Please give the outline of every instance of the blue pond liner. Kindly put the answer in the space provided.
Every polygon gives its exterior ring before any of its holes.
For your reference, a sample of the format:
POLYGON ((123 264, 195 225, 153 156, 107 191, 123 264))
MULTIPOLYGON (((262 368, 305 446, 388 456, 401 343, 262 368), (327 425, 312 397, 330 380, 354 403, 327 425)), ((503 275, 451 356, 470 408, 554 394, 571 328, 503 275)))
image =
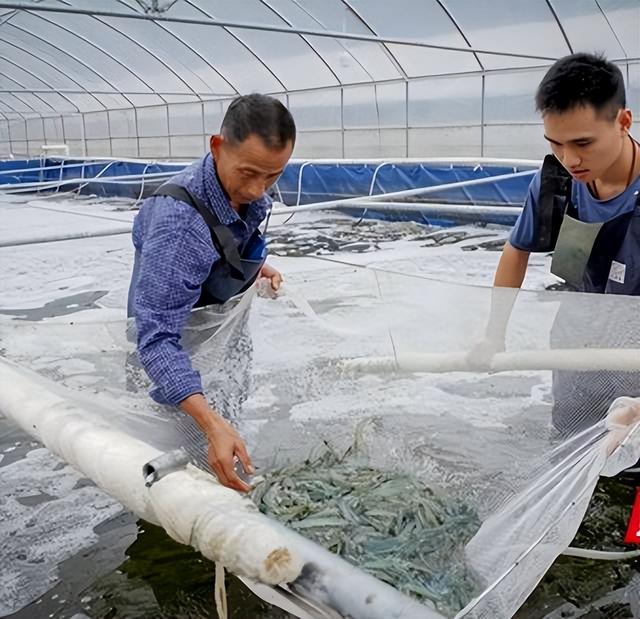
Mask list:
MULTIPOLYGON (((312 162, 294 161, 287 166, 272 193, 278 199, 290 206, 365 196, 452 183, 508 174, 534 168, 521 166, 456 164, 448 163, 392 162, 381 165, 377 162, 312 162)), ((61 190, 81 189, 79 193, 134 198, 151 194, 165 178, 147 178, 152 174, 170 174, 178 172, 189 164, 120 160, 44 159, 0 161, 0 185, 7 184, 71 181, 63 186, 61 190), (87 180, 98 176, 100 181, 87 180)), ((503 180, 498 182, 443 190, 420 197, 405 198, 407 203, 456 204, 491 206, 522 206, 531 178, 527 176, 503 180)), ((448 212, 440 214, 432 209, 427 215, 419 211, 402 209, 380 210, 355 206, 341 211, 354 216, 397 221, 413 221, 441 225, 452 225, 461 221, 469 221, 469 213, 459 217, 448 212)), ((516 216, 512 213, 502 215, 497 208, 493 213, 478 214, 475 220, 481 223, 513 224, 516 216)))

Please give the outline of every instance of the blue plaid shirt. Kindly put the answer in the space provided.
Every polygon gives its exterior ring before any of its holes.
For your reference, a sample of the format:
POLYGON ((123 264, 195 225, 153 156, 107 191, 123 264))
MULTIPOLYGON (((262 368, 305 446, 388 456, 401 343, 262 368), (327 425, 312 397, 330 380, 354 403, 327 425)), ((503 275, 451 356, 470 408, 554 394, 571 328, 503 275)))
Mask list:
MULTIPOLYGON (((200 297, 202 286, 220 256, 212 243, 210 231, 202 217, 193 207, 170 197, 159 196, 148 198, 143 202, 134 222, 132 235, 139 262, 138 280, 133 283, 133 313, 136 321, 138 354, 144 368, 154 384, 150 396, 161 404, 176 405, 190 395, 203 392, 200 374, 193 369, 188 355, 181 346, 181 334, 193 307, 200 297)), ((258 200, 249 204, 245 220, 241 219, 230 203, 218 180, 210 153, 172 178, 170 182, 183 186, 204 202, 231 231, 240 245, 246 242, 266 216, 272 201, 266 194, 258 200)))

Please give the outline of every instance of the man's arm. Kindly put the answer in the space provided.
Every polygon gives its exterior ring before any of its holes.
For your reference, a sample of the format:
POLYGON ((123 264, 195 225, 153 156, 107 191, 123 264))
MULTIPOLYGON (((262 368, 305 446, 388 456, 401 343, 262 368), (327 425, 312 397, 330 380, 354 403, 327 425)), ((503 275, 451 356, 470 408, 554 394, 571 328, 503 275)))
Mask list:
POLYGON ((495 275, 493 284, 495 287, 520 288, 523 282, 527 269, 530 252, 524 251, 516 248, 507 240, 503 249, 502 253, 495 275))
POLYGON ((492 294, 490 314, 485 337, 493 344, 489 347, 495 351, 502 351, 505 347, 506 332, 511 314, 520 288, 525 278, 530 253, 516 248, 508 240, 505 244, 495 275, 492 294))
POLYGON ((142 365, 154 384, 150 394, 158 403, 176 406, 189 395, 203 391, 199 373, 192 368, 189 356, 181 344, 181 336, 192 309, 199 297, 201 284, 207 277, 212 260, 217 257, 211 248, 205 246, 192 229, 190 219, 196 212, 188 206, 176 203, 172 198, 160 198, 151 206, 154 210, 148 225, 140 254, 140 268, 133 301, 137 333, 138 352, 142 365))
POLYGON ((540 189, 540 172, 538 172, 530 184, 522 211, 503 249, 494 278, 490 314, 485 337, 486 352, 491 353, 504 350, 507 327, 518 292, 525 278, 530 252, 525 249, 519 249, 516 245, 523 248, 533 247, 536 233, 537 202, 540 189))
MULTIPOLYGON (((222 484, 245 492, 250 487, 240 479, 234 470, 235 458, 239 459, 247 473, 252 473, 251 463, 243 443, 235 430, 215 411, 209 406, 204 396, 199 374, 193 369, 188 354, 181 347, 181 335, 190 313, 200 294, 200 286, 208 274, 214 250, 201 240, 200 236, 179 217, 181 205, 160 203, 153 206, 157 220, 149 226, 142 250, 139 276, 134 301, 140 360, 155 385, 151 395, 159 402, 179 407, 194 419, 207 438, 209 463, 222 484), (162 208, 167 209, 167 217, 163 216, 162 208)), ((193 210, 185 205, 187 221, 193 210)))

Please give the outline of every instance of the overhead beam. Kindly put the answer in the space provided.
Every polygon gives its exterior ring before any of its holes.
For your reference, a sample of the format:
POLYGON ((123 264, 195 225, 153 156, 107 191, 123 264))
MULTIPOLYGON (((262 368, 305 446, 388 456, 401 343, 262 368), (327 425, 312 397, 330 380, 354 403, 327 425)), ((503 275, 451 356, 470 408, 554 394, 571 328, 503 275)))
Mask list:
POLYGON ((86 89, 60 88, 0 88, 0 93, 12 93, 16 92, 43 93, 74 94, 117 95, 144 95, 155 94, 167 96, 180 96, 189 97, 197 101, 196 97, 209 97, 222 98, 234 96, 234 93, 222 93, 191 91, 187 92, 159 91, 155 91, 151 93, 148 91, 134 91, 128 90, 124 91, 118 90, 98 89, 84 90, 86 89))
POLYGON ((0 8, 28 11, 32 13, 47 12, 62 14, 76 14, 94 17, 107 17, 127 19, 134 19, 157 22, 167 22, 214 26, 218 27, 275 32, 299 35, 307 35, 345 40, 354 40, 385 44, 403 45, 433 49, 537 60, 556 61, 557 57, 504 52, 466 47, 450 46, 431 44, 422 40, 380 36, 307 28, 295 28, 265 24, 203 18, 191 18, 161 15, 152 15, 140 13, 129 13, 96 9, 89 10, 75 7, 51 6, 40 4, 28 4, 17 2, 0 2, 0 8))

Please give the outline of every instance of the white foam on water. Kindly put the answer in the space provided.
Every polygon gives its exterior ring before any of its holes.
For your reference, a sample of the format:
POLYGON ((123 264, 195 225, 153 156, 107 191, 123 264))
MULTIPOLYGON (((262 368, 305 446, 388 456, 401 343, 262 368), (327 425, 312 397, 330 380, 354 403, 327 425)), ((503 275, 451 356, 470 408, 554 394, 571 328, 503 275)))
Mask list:
MULTIPOLYGON (((4 542, 3 562, 0 571, 0 615, 13 612, 37 598, 57 583, 56 565, 96 542, 94 527, 121 511, 121 506, 93 486, 78 487, 78 474, 44 449, 34 449, 24 458, 0 468, 0 537, 4 542), (27 497, 43 496, 43 501, 33 505, 27 497)), ((51 301, 85 291, 109 291, 96 304, 123 316, 133 257, 131 237, 124 235, 0 248, 3 288, 0 308, 38 308, 51 301)), ((269 258, 293 287, 317 278, 318 288, 304 287, 315 307, 327 298, 348 297, 353 305, 345 307, 333 302, 330 314, 321 317, 340 330, 342 311, 346 315, 358 311, 365 317, 372 299, 364 285, 362 297, 353 297, 352 280, 341 279, 342 271, 364 268, 401 272, 442 281, 490 286, 500 253, 480 249, 464 252, 462 248, 482 238, 436 247, 401 239, 380 242, 378 250, 359 253, 345 251, 319 257, 269 258), (338 266, 326 259, 347 263, 338 266)), ((466 392, 443 391, 443 377, 423 375, 393 382, 391 388, 375 375, 360 379, 378 391, 383 416, 454 414, 474 427, 504 428, 517 408, 522 408, 522 398, 491 398, 491 415, 480 412, 466 392), (424 396, 425 410, 415 410, 416 389, 424 396)), ((336 338, 317 337, 312 323, 296 342, 276 342, 272 348, 261 347, 256 352, 257 366, 270 360, 293 370, 312 353, 320 359, 353 352, 350 337, 336 338)), ((371 415, 352 393, 330 393, 291 408, 289 416, 291 422, 348 418, 351 422, 371 415)), ((71 223, 81 228, 80 219, 87 230, 112 225, 106 220, 94 220, 75 214, 91 207, 101 214, 113 210, 107 205, 80 204, 72 200, 46 200, 41 205, 73 211, 72 215, 38 209, 41 233, 64 229, 71 223)), ((245 427, 247 443, 255 445, 277 398, 273 386, 262 383, 245 404, 248 419, 245 427)), ((38 364, 62 371, 73 387, 89 387, 92 383, 93 364, 82 359, 66 360, 53 349, 47 357, 41 357, 38 364)), ((548 274, 549 257, 533 255, 525 287, 539 291, 556 279, 548 274)), ((267 330, 301 311, 293 304, 279 301, 265 304, 260 313, 267 330)), ((31 230, 32 213, 16 211, 24 205, 12 204, 2 209, 3 215, 16 216, 14 228, 4 234, 24 235, 31 230)), ((538 373, 539 384, 531 388, 530 404, 548 400, 548 377, 538 373)), ((63 318, 72 321, 89 320, 103 310, 89 310, 63 318)), ((507 234, 505 228, 488 231, 494 237, 507 234)), ((467 226, 460 229, 475 235, 479 229, 467 226)), ((372 344, 370 354, 385 354, 372 344)), ((466 384, 472 379, 462 376, 460 384, 466 384)), ((130 212, 116 216, 131 219, 130 212)), ((0 316, 1 321, 14 320, 7 316, 0 316)), ((373 329, 383 325, 365 324, 373 329)), ((295 222, 290 232, 295 235, 295 222)))
POLYGON ((0 563, 0 617, 17 611, 50 589, 58 581, 57 568, 59 563, 88 547, 98 539, 93 528, 122 511, 122 506, 93 485, 79 486, 80 478, 74 470, 44 448, 29 451, 25 458, 0 468, 0 537, 3 541, 3 559, 0 563))

